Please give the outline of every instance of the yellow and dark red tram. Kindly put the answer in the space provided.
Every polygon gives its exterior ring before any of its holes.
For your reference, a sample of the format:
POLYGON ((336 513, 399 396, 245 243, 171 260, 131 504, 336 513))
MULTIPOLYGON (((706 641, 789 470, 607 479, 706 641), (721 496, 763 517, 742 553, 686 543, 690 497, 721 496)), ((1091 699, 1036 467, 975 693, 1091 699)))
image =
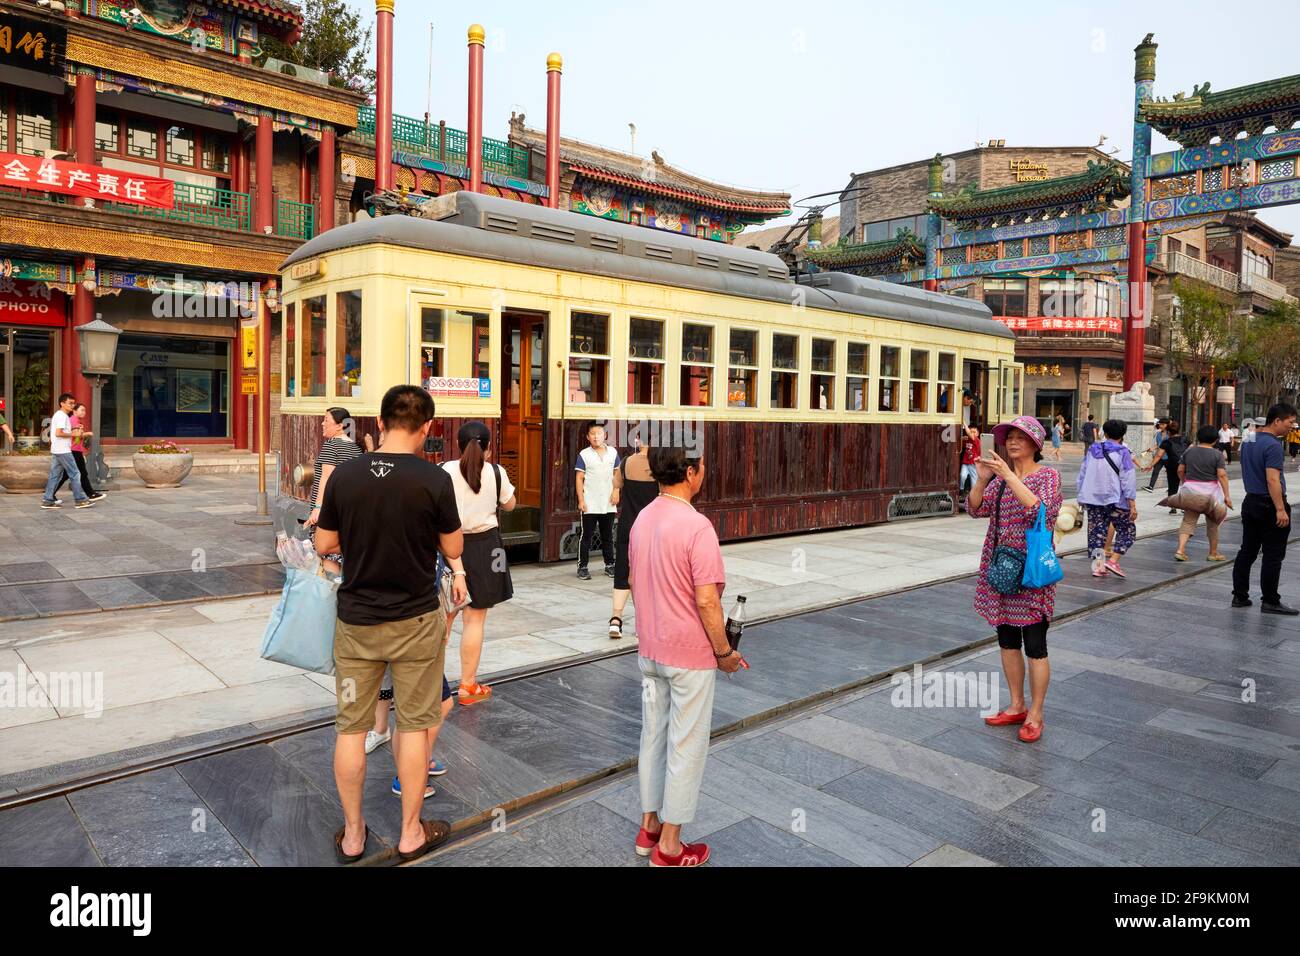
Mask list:
POLYGON ((295 465, 311 466, 320 441, 319 418, 331 405, 347 406, 362 433, 374 433, 380 398, 393 383, 420 382, 433 393, 449 458, 462 420, 479 419, 493 427, 496 457, 517 487, 520 506, 504 529, 508 544, 537 542, 542 561, 576 554, 577 509, 573 470, 589 421, 600 421, 623 452, 642 434, 656 441, 703 442, 707 475, 697 507, 714 521, 722 540, 852 526, 929 513, 951 513, 956 486, 963 388, 977 396, 978 423, 984 426, 1018 415, 1023 371, 1014 359, 1014 338, 980 303, 838 273, 791 277, 783 261, 770 254, 478 194, 459 192, 427 201, 416 215, 385 215, 334 228, 302 246, 284 263, 282 305, 272 329, 272 381, 278 381, 281 492, 302 497, 310 484, 293 482, 295 465))

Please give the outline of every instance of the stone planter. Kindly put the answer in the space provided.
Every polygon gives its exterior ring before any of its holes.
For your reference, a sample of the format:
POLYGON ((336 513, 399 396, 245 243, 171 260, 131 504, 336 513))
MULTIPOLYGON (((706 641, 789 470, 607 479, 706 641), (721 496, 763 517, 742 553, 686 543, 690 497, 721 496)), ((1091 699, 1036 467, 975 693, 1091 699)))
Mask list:
POLYGON ((51 465, 51 456, 47 454, 39 455, 0 455, 0 483, 8 493, 20 493, 43 492, 49 476, 51 465))
POLYGON ((175 454, 146 454, 137 452, 133 455, 132 464, 137 476, 150 488, 165 488, 178 487, 190 472, 193 466, 193 453, 175 454))

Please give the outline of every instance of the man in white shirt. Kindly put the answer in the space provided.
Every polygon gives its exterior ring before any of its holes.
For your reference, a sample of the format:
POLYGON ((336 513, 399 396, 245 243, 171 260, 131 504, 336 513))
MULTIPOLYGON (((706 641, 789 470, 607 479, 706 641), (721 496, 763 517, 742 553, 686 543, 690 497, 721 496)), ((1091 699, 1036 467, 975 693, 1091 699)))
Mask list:
POLYGON ((582 517, 582 530, 577 575, 580 580, 589 580, 588 558, 595 531, 599 528, 606 575, 614 578, 615 552, 613 532, 621 484, 621 474, 617 470, 621 460, 616 450, 606 445, 606 432, 602 425, 592 421, 584 432, 589 445, 580 451, 575 467, 577 499, 582 517))
POLYGON ((1233 435, 1233 431, 1229 424, 1225 422, 1221 427, 1218 434, 1218 442, 1217 447, 1226 454, 1227 463, 1231 463, 1232 459, 1233 435))
POLYGON ((62 393, 59 398, 59 407, 51 421, 51 467, 41 506, 44 510, 56 509, 60 506, 54 499, 55 492, 65 474, 72 488, 76 509, 94 506, 81 484, 80 473, 72 452, 72 434, 70 416, 77 404, 75 396, 69 393, 62 393))

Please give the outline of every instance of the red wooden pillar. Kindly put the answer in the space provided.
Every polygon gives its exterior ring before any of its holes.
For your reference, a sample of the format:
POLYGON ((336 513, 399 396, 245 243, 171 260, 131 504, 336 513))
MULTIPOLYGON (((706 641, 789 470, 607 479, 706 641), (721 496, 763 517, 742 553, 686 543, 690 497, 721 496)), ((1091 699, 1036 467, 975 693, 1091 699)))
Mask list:
POLYGON ((254 208, 254 231, 258 233, 270 233, 274 226, 273 155, 273 119, 271 115, 264 113, 260 115, 255 138, 255 163, 256 197, 254 208))
POLYGON ((468 29, 468 51, 469 63, 467 141, 467 161, 470 173, 470 192, 482 192, 482 147, 483 59, 485 32, 481 25, 475 24, 468 29))
POLYGON ((94 293, 83 284, 87 281, 95 281, 96 267, 94 258, 88 257, 76 260, 76 284, 74 289, 72 315, 62 331, 61 391, 73 393, 78 400, 86 403, 89 412, 93 413, 91 406, 93 397, 90 385, 81 372, 80 340, 74 329, 95 320, 94 293))
POLYGON ((551 53, 547 59, 547 125, 546 132, 547 154, 546 163, 547 205, 552 208, 559 208, 560 178, 560 86, 562 71, 562 56, 558 53, 551 53))
MULTIPOLYGON (((96 162, 94 137, 96 121, 96 79, 93 73, 77 72, 74 95, 73 146, 77 162, 92 165, 96 162)), ((82 200, 82 204, 88 206, 93 204, 93 200, 87 198, 82 200)))
POLYGON ((392 52, 394 9, 393 0, 376 0, 376 54, 377 76, 375 103, 375 191, 392 190, 394 185, 393 169, 392 116, 393 56, 392 52))
POLYGON ((324 126, 318 152, 317 180, 319 195, 318 225, 317 234, 333 228, 335 221, 335 132, 332 126, 324 126))

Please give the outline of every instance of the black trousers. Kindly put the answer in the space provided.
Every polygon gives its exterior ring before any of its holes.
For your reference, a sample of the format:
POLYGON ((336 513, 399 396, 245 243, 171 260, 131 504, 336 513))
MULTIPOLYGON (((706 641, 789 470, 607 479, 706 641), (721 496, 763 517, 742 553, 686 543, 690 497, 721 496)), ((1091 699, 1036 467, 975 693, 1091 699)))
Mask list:
POLYGON ((602 550, 605 566, 612 568, 615 564, 616 557, 614 539, 614 523, 617 513, 612 512, 604 514, 582 514, 582 536, 580 544, 579 567, 586 569, 595 530, 599 527, 602 550))
POLYGON ((1229 442, 1216 443, 1217 448, 1225 453, 1227 463, 1232 463, 1232 444, 1229 442))
POLYGON ((1178 465, 1169 461, 1166 465, 1168 494, 1171 496, 1177 493, 1180 483, 1178 475, 1178 465))
MULTIPOLYGON (((1260 580, 1263 603, 1280 603, 1279 582, 1291 527, 1279 528, 1276 522, 1276 510, 1269 495, 1247 493, 1242 503, 1241 516, 1243 540, 1235 560, 1233 574, 1233 594, 1240 599, 1249 599, 1251 570, 1259 552, 1263 552, 1260 580)), ((1289 502, 1284 502, 1290 515, 1289 502)))
MULTIPOLYGON (((88 496, 92 496, 98 493, 91 485, 86 466, 85 454, 83 452, 74 450, 72 454, 75 460, 79 470, 82 487, 88 496)), ((56 495, 69 480, 66 472, 55 490, 56 495)))

